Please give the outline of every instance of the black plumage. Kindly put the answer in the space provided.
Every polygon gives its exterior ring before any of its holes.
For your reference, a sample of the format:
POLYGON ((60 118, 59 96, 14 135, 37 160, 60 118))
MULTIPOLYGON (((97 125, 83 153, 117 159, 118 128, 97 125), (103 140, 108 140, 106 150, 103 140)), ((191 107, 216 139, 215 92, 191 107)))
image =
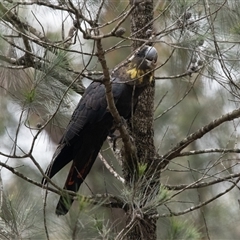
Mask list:
MULTIPOLYGON (((113 118, 108 109, 105 92, 105 86, 100 82, 92 82, 86 90, 73 114, 71 119, 61 139, 52 161, 46 171, 46 175, 51 178, 67 164, 73 160, 64 188, 65 189, 77 192, 80 186, 88 174, 105 140, 112 130, 114 123, 113 118)), ((119 113, 125 120, 131 118, 132 109, 135 109, 138 97, 146 86, 153 80, 153 72, 157 59, 157 52, 155 48, 150 46, 144 46, 130 58, 128 63, 113 71, 111 75, 112 91, 116 107, 119 113)), ((60 197, 56 210, 56 215, 63 215, 67 213, 73 201, 71 197, 66 195, 60 197)), ((41 182, 46 185, 46 178, 41 182)))

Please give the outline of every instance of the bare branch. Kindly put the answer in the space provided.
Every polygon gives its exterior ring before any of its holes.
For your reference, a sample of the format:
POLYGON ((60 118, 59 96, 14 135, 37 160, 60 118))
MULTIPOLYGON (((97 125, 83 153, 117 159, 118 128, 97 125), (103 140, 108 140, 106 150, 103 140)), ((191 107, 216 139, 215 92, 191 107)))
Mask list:
POLYGON ((196 150, 192 150, 188 152, 183 152, 178 155, 178 157, 187 156, 202 154, 215 153, 223 153, 221 154, 228 153, 240 153, 240 149, 236 148, 237 149, 226 149, 212 148, 214 149, 210 149, 196 150))
MULTIPOLYGON (((121 135, 121 136, 124 146, 126 156, 125 157, 129 158, 128 161, 130 165, 131 161, 134 165, 136 164, 135 160, 133 160, 133 155, 134 157, 136 153, 134 144, 131 141, 131 139, 127 129, 125 125, 123 124, 122 119, 119 114, 117 110, 115 105, 113 96, 112 89, 108 67, 105 58, 105 54, 100 40, 96 40, 97 44, 98 56, 100 62, 102 66, 103 72, 103 83, 106 89, 106 97, 108 105, 109 110, 111 113, 113 117, 115 123, 121 135)), ((137 169, 137 167, 133 168, 131 169, 137 169)))
POLYGON ((191 134, 181 141, 174 147, 160 158, 162 158, 161 164, 161 169, 165 168, 168 164, 171 159, 178 157, 181 151, 194 141, 202 137, 209 132, 220 125, 228 121, 232 121, 232 120, 240 117, 240 108, 239 108, 235 110, 222 116, 221 117, 214 120, 207 125, 198 130, 194 133, 191 134))
POLYGON ((109 170, 110 173, 122 183, 123 183, 125 182, 123 178, 113 169, 102 155, 100 152, 98 155, 100 159, 108 170, 109 170))
POLYGON ((229 180, 234 180, 234 178, 238 178, 240 177, 240 173, 235 173, 237 174, 228 174, 227 176, 221 177, 216 177, 216 179, 208 182, 203 182, 204 180, 204 178, 201 179, 201 181, 196 181, 198 182, 191 184, 193 185, 184 184, 174 185, 170 185, 164 184, 164 188, 165 187, 169 190, 177 190, 190 189, 201 188, 209 186, 223 182, 229 180))
POLYGON ((218 194, 217 194, 213 197, 208 200, 203 202, 199 204, 189 208, 183 211, 177 212, 172 212, 172 211, 168 214, 162 214, 158 216, 160 217, 165 217, 178 216, 183 215, 187 213, 191 212, 200 208, 210 203, 224 195, 229 192, 235 187, 236 187, 237 184, 240 180, 240 178, 238 178, 235 183, 234 183, 228 188, 224 191, 218 194))

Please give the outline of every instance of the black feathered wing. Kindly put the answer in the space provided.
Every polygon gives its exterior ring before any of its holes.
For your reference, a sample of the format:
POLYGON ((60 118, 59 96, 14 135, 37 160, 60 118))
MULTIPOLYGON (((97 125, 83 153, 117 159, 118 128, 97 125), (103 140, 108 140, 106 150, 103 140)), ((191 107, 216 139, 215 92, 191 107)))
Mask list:
MULTIPOLYGON (((109 116, 107 124, 106 121, 104 127, 101 122, 96 123, 96 124, 92 130, 89 130, 89 132, 84 134, 85 139, 81 142, 74 144, 80 149, 74 157, 73 162, 68 175, 64 188, 65 189, 77 192, 80 186, 88 174, 91 169, 104 142, 112 125, 111 115, 109 116), (100 128, 95 128, 97 124, 100 128)), ((61 196, 56 209, 56 214, 62 215, 67 213, 73 201, 70 197, 66 196, 66 197, 61 196)))
MULTIPOLYGON (((107 105, 105 93, 105 88, 103 84, 94 81, 86 90, 75 111, 74 112, 67 128, 54 155, 53 160, 45 173, 51 178, 67 164, 73 160, 64 188, 76 192, 88 174, 103 144, 113 125, 113 119, 110 113, 107 109, 107 105)), ((116 106, 121 116, 129 119, 131 111, 132 90, 132 86, 127 85, 116 81, 116 82, 112 84, 112 90, 116 106)), ((73 201, 71 197, 67 196, 61 196, 56 210, 56 214, 63 215, 67 213, 73 201)))
POLYGON ((94 131, 95 125, 99 120, 101 120, 106 112, 106 108, 107 104, 105 98, 105 90, 103 85, 94 81, 86 90, 84 94, 76 108, 66 129, 59 143, 59 146, 54 154, 52 162, 47 169, 46 174, 51 178, 66 165, 73 160, 80 150, 82 145, 86 143, 86 138, 90 137, 92 131, 94 131))

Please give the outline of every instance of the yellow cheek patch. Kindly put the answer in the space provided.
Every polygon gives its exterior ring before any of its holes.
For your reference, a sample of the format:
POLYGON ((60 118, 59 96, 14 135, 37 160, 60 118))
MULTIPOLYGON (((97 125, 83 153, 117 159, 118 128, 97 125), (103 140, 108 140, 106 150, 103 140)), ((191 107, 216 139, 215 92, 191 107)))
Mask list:
POLYGON ((136 78, 137 74, 137 70, 134 68, 127 71, 127 72, 130 76, 131 80, 132 79, 136 78))
POLYGON ((130 78, 133 79, 138 79, 141 83, 142 79, 141 76, 144 75, 144 71, 142 70, 138 70, 135 68, 127 70, 127 74, 129 74, 130 78))

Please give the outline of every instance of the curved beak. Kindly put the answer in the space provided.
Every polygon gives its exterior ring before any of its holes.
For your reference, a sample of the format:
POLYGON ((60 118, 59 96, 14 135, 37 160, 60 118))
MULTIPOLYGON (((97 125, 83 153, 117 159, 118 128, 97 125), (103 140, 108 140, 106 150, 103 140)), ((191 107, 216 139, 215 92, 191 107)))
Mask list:
POLYGON ((152 69, 154 69, 155 68, 157 64, 158 54, 157 49, 152 46, 145 46, 147 47, 146 54, 146 58, 148 66, 152 69))

